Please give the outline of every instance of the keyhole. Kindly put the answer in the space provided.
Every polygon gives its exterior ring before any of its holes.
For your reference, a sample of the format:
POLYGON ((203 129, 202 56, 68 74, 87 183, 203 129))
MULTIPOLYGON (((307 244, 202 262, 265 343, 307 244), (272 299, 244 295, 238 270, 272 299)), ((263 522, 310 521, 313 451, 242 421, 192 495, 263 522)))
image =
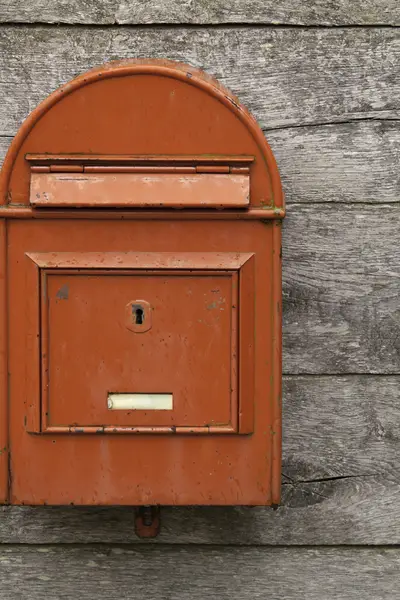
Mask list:
POLYGON ((129 302, 126 306, 125 326, 131 331, 135 333, 143 333, 148 331, 152 326, 152 308, 148 301, 138 299, 138 300, 129 302))
POLYGON ((134 314, 135 318, 135 323, 138 325, 142 325, 144 321, 144 313, 143 308, 134 306, 133 309, 134 314))

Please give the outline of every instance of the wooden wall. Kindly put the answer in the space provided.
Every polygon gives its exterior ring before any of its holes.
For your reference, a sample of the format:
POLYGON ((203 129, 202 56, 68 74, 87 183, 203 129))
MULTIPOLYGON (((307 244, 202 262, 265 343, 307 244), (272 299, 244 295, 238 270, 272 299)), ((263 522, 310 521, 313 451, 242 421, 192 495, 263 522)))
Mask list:
POLYGON ((280 509, 194 508, 162 510, 162 535, 153 543, 135 539, 133 511, 128 509, 32 508, 3 507, 0 511, 0 599, 82 598, 199 600, 204 598, 237 599, 379 600, 399 598, 400 548, 400 182, 400 3, 396 0, 232 0, 229 4, 218 0, 54 0, 0 0, 0 154, 1 158, 22 120, 49 92, 79 73, 108 60, 129 57, 166 57, 191 63, 208 71, 236 93, 256 116, 278 159, 289 209, 284 228, 284 428, 283 501, 280 509))

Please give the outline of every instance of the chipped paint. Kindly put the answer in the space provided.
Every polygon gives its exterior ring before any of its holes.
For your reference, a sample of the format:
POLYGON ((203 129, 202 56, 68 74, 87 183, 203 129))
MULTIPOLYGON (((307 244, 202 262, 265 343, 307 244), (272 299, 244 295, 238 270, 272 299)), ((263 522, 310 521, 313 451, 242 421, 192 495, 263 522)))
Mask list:
POLYGON ((64 284, 58 291, 56 295, 56 297, 60 300, 68 300, 69 294, 69 286, 68 284, 64 284))

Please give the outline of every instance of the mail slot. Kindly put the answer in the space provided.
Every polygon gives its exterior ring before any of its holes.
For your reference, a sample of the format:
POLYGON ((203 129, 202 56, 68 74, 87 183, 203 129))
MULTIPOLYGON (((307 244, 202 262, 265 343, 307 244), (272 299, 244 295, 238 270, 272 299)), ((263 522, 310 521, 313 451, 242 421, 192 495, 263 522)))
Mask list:
POLYGON ((255 121, 232 94, 200 70, 168 61, 128 61, 111 63, 84 74, 49 96, 25 121, 10 146, 0 177, 0 232, 1 308, 0 502, 34 505, 270 505, 279 503, 281 448, 281 223, 284 216, 284 204, 277 167, 270 149, 255 121))

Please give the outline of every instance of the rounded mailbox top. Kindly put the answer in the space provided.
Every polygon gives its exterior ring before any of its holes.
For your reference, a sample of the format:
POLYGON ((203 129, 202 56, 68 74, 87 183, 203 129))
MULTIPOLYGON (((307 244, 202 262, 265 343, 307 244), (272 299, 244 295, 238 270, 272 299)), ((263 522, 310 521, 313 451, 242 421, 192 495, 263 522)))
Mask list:
POLYGON ((272 152, 255 120, 232 93, 204 72, 184 64, 166 60, 126 60, 108 63, 77 77, 48 96, 29 116, 21 126, 10 147, 1 172, 0 187, 0 204, 29 204, 30 165, 25 155, 75 155, 90 156, 160 156, 199 157, 244 156, 253 157, 250 173, 250 203, 252 207, 282 209, 284 203, 278 170, 272 152))

